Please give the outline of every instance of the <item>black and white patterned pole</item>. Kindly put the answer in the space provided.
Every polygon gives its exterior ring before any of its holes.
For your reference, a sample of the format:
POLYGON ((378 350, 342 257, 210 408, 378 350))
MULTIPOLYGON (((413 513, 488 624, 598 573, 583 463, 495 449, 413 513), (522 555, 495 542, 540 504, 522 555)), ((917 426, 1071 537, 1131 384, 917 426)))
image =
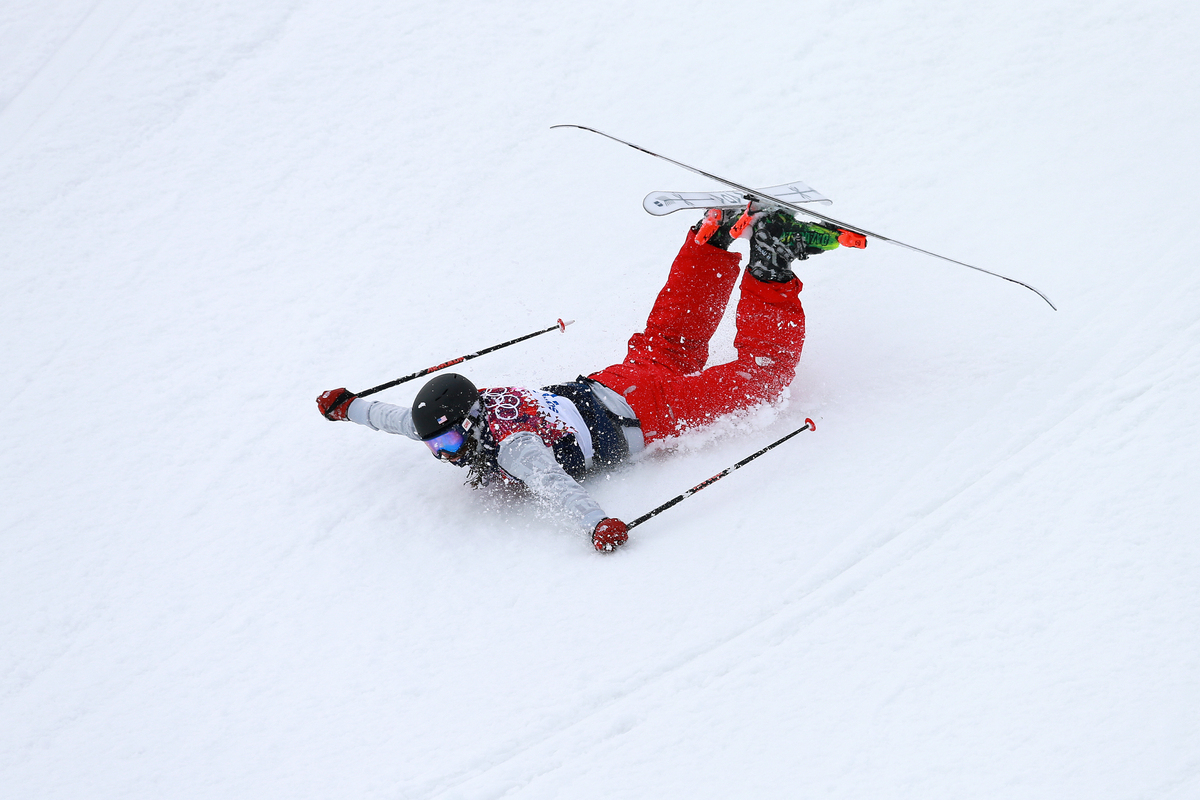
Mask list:
POLYGON ((690 496, 712 484, 734 471, 793 437, 807 430, 815 430, 815 424, 811 418, 806 418, 804 426, 792 432, 699 484, 629 523, 627 528, 632 529, 684 500, 690 496))
POLYGON ((503 348, 555 330, 565 332, 567 326, 574 323, 574 320, 565 320, 559 319, 556 324, 543 330, 539 330, 475 352, 461 356, 438 365, 430 367, 360 392, 355 393, 357 397, 364 397, 443 369, 453 366, 503 348))

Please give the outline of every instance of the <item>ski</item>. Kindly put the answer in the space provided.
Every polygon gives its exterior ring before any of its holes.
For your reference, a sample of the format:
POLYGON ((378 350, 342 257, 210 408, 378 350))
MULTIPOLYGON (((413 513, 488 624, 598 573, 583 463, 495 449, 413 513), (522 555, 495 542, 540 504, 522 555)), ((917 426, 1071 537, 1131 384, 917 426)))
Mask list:
POLYGON ((634 149, 735 189, 758 202, 788 209, 815 218, 824 225, 853 232, 968 268, 1021 286, 1033 292, 1043 299, 1054 310, 1058 309, 1045 294, 1031 285, 1007 276, 938 254, 835 219, 794 203, 785 201, 762 190, 756 190, 704 171, 611 135, 586 126, 571 124, 559 124, 551 128, 575 128, 593 133, 625 145, 634 149))
MULTIPOLYGON (((656 216, 662 216, 686 209, 734 208, 745 206, 748 200, 746 193, 735 191, 713 192, 670 192, 661 191, 648 194, 643 201, 643 207, 649 213, 656 216)), ((818 203, 829 206, 833 202, 803 182, 795 182, 754 190, 760 194, 767 195, 794 203, 818 203)))

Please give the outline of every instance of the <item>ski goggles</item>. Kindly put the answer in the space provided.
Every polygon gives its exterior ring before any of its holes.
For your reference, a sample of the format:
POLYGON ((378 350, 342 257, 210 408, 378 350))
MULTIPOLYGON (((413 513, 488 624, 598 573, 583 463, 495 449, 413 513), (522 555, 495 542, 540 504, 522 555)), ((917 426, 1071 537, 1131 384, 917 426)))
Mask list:
POLYGON ((466 442, 467 436, 465 424, 454 425, 454 426, 442 433, 424 442, 435 457, 444 460, 454 460, 458 455, 466 442))

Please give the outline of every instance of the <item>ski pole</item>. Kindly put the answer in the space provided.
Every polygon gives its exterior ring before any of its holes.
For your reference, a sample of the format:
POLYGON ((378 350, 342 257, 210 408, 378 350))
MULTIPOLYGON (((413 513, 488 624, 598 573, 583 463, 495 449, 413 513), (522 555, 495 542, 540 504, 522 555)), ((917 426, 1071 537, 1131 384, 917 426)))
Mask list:
POLYGON ((748 198, 786 208, 812 217, 824 223, 840 229, 847 230, 955 264, 1014 283, 1032 291, 1041 297, 1054 310, 1058 310, 1045 294, 1031 285, 1007 276, 938 254, 837 220, 831 217, 769 195, 683 163, 606 133, 581 125, 563 124, 551 126, 551 128, 575 128, 594 133, 675 165, 692 172, 743 192, 748 198))
POLYGON ((774 442, 674 498, 636 519, 627 525, 627 529, 632 529, 684 500, 690 496, 712 484, 772 449, 806 430, 815 430, 815 424, 811 418, 806 418, 805 425, 774 442))
POLYGON ((356 397, 364 397, 443 369, 478 357, 554 330, 565 332, 567 326, 574 323, 574 320, 565 320, 559 319, 556 324, 545 329, 536 331, 453 359, 357 393, 356 397))

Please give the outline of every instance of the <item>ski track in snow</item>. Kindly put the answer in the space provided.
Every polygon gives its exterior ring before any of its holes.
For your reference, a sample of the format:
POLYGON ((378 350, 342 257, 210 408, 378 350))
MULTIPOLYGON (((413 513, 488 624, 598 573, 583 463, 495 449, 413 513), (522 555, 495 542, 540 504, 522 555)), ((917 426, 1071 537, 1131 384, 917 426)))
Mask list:
MULTIPOLYGON (((1196 454, 1200 447, 1200 296, 1190 198, 1200 174, 1192 8, 1169 2, 912 6, 895 0, 804 6, 770 1, 733 17, 716 2, 675 9, 636 5, 445 8, 414 4, 54 2, 19 1, 0 13, 1 342, 9 378, 0 482, 9 489, 0 510, 0 794, 22 797, 913 797, 1187 798, 1200 792, 1200 679, 1196 454), (819 425, 636 530, 627 549, 603 558, 545 509, 466 489, 412 443, 318 420, 311 399, 336 383, 363 387, 566 317, 580 324, 472 362, 466 373, 488 384, 549 384, 622 357, 690 220, 650 218, 638 206, 647 190, 712 190, 688 174, 597 137, 548 130, 552 123, 589 124, 750 186, 800 177, 834 199, 833 216, 1032 283, 1056 300, 1057 315, 1025 290, 881 244, 804 262, 807 349, 788 399, 657 446, 644 459, 587 484, 609 513, 633 518, 814 417, 819 425), (773 71, 696 71, 708 51, 742 64, 773 54, 773 71)), ((731 357, 732 314, 714 338, 713 360, 731 357)), ((379 397, 407 403, 412 385, 379 397)))
POLYGON ((78 76, 99 53, 138 6, 141 0, 102 0, 96 3, 67 39, 52 56, 0 111, 0 159, 5 156, 59 100, 78 76))
MULTIPOLYGON (((733 634, 679 660, 554 731, 487 759, 488 767, 433 787, 423 787, 415 797, 501 797, 528 786, 557 768, 554 752, 592 752, 602 742, 628 733, 656 702, 655 694, 673 694, 694 683, 707 681, 766 657, 786 640, 802 635, 806 626, 869 588, 871 584, 924 551, 954 530, 957 519, 971 512, 980 497, 1012 496, 1023 474, 1084 436, 1095 433, 1094 423, 1106 406, 1118 413, 1151 392, 1170 394, 1182 384, 1193 385, 1200 376, 1200 339, 1196 335, 1200 321, 1155 351, 1141 365, 1129 371, 1153 372, 1133 390, 1115 388, 1108 394, 1094 399, 1044 429, 1029 435, 1015 450, 965 486, 917 513, 919 518, 902 530, 869 539, 854 555, 829 568, 777 610, 733 634), (1181 375, 1176 367, 1189 355, 1192 359, 1191 369, 1181 375), (1185 354, 1177 350, 1191 342, 1185 354), (673 681, 670 692, 661 688, 673 681)), ((909 483, 917 486, 929 480, 927 475, 915 475, 909 483)), ((1186 775, 1171 782, 1178 786, 1192 781, 1186 775)))

